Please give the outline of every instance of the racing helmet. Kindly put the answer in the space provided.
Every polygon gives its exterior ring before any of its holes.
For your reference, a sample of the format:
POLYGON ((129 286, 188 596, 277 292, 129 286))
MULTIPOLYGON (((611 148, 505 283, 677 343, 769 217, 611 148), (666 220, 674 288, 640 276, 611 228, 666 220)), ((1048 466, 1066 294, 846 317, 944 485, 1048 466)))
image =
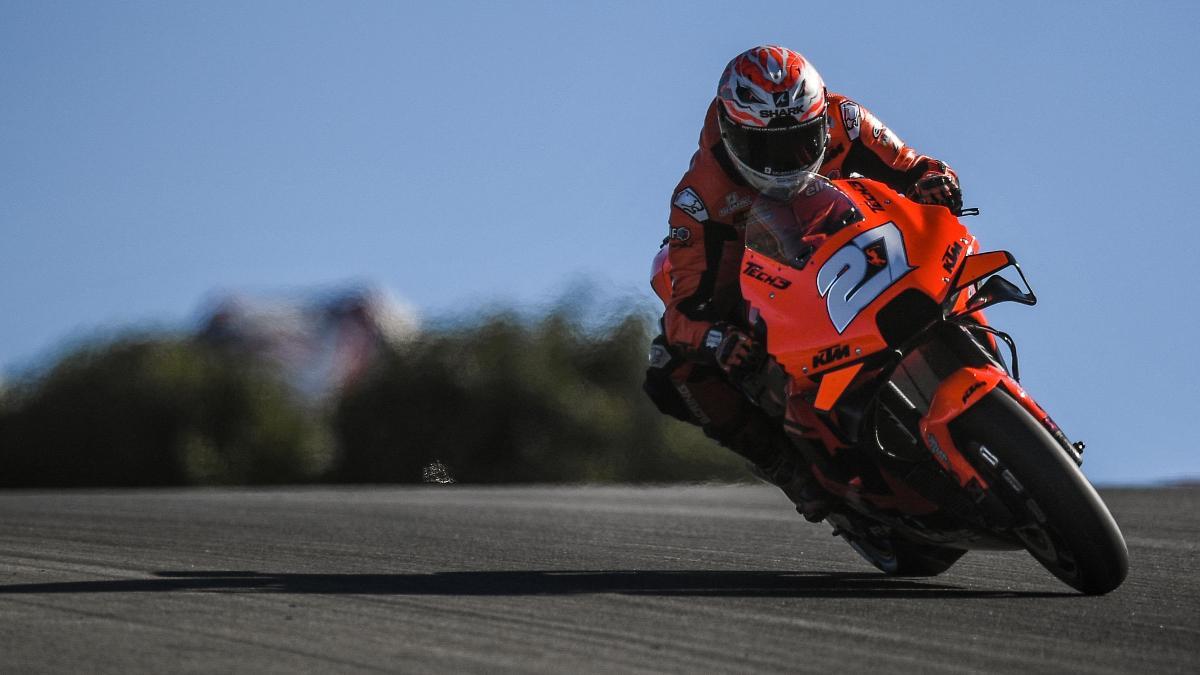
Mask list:
POLYGON ((755 47, 735 57, 727 66, 718 84, 719 122, 723 144, 733 162, 745 180, 763 194, 790 195, 800 188, 810 172, 818 171, 822 163, 828 139, 825 87, 819 72, 797 52, 779 46, 770 45, 755 47))

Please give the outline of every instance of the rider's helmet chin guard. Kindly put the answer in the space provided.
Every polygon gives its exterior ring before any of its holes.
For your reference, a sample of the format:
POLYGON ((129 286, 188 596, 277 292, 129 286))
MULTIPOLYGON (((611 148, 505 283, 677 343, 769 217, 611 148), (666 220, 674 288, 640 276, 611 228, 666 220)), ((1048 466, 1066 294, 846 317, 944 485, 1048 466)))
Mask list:
POLYGON ((743 178, 758 191, 779 198, 786 198, 802 188, 807 172, 816 172, 821 165, 828 140, 825 88, 819 73, 798 53, 779 46, 759 46, 738 55, 726 67, 718 86, 719 121, 723 145, 743 178))

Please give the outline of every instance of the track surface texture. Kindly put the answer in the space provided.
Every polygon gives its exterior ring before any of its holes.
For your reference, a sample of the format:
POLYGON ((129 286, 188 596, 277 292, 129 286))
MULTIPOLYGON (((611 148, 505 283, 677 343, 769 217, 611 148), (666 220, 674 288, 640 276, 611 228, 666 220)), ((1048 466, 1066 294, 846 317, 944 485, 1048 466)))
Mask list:
POLYGON ((1021 552, 971 552, 946 574, 932 579, 889 578, 874 571, 824 525, 809 525, 790 512, 783 496, 766 486, 637 488, 486 488, 433 487, 0 493, 0 672, 299 672, 714 672, 1200 672, 1200 489, 1102 490, 1132 550, 1130 577, 1120 589, 1104 597, 1080 597, 1021 552))

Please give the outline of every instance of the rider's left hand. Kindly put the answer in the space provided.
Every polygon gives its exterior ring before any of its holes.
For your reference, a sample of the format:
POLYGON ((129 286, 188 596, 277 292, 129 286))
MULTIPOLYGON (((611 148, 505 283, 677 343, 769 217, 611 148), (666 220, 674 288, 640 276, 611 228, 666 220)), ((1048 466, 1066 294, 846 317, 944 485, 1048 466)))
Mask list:
POLYGON ((961 211, 963 202, 961 189, 956 179, 951 174, 935 171, 929 171, 921 178, 908 193, 908 197, 919 203, 941 205, 946 207, 956 215, 961 211))
POLYGON ((718 323, 710 330, 706 339, 706 348, 716 365, 731 376, 741 371, 755 367, 760 364, 763 356, 763 347, 746 332, 727 323, 718 323))

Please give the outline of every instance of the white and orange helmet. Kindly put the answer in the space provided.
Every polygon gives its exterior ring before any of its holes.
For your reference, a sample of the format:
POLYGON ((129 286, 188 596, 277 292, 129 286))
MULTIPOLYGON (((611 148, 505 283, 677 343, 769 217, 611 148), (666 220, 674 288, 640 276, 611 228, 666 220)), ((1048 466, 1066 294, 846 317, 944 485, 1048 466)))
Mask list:
POLYGON ((735 57, 727 66, 720 80, 717 95, 720 102, 719 122, 724 146, 745 180, 761 192, 789 194, 799 187, 807 173, 819 171, 828 140, 825 87, 819 72, 797 52, 779 46, 767 45, 753 48, 735 57))

